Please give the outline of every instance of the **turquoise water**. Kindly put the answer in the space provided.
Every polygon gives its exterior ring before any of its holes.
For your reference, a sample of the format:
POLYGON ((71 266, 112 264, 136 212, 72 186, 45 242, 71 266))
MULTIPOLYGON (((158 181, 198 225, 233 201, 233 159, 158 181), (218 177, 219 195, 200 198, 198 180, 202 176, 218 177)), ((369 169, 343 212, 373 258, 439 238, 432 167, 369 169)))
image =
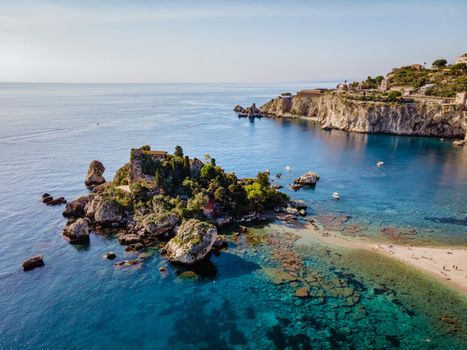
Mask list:
MULTIPOLYGON (((292 91, 311 86, 209 85, 112 85, 0 84, 0 311, 0 349, 144 349, 167 348, 181 349, 282 348, 298 349, 317 348, 462 348, 465 344, 466 319, 459 320, 463 330, 455 332, 432 315, 424 300, 416 304, 416 290, 402 290, 395 280, 386 281, 387 293, 378 293, 382 280, 370 277, 356 267, 348 272, 344 261, 330 259, 319 246, 300 250, 306 269, 318 273, 325 279, 340 278, 359 293, 360 299, 354 306, 345 306, 341 299, 330 296, 321 304, 312 299, 297 300, 289 286, 274 285, 260 269, 274 264, 267 244, 242 247, 231 244, 231 248, 202 269, 198 280, 187 280, 177 277, 181 270, 169 266, 167 276, 161 276, 157 267, 165 263, 156 252, 137 270, 115 270, 112 264, 100 257, 109 250, 115 250, 121 258, 124 254, 116 240, 93 235, 88 249, 76 249, 59 236, 64 223, 60 207, 46 207, 39 201, 43 192, 71 199, 86 192, 83 182, 89 161, 99 158, 105 165, 107 179, 128 159, 130 147, 150 144, 153 148, 172 150, 175 144, 182 145, 186 154, 202 158, 208 152, 222 166, 240 176, 254 176, 259 169, 284 174, 280 182, 285 185, 307 170, 317 171, 322 177, 316 189, 289 193, 310 203, 310 214, 342 213, 352 217, 352 221, 367 228, 364 234, 377 235, 383 227, 416 228, 416 240, 467 245, 467 148, 455 148, 440 139, 356 134, 337 131, 324 131, 306 121, 256 120, 238 119, 231 110, 235 104, 263 103, 284 90, 292 91), (19 264, 27 256, 41 253, 45 258, 45 267, 23 274, 19 264), (330 194, 336 190, 341 194, 341 201, 333 201, 330 194), (382 169, 375 166, 377 159, 386 162, 382 169)), ((454 306, 447 303, 445 312, 461 312, 466 304, 457 304, 453 295, 454 306)), ((433 294, 433 301, 447 291, 442 290, 433 294)))

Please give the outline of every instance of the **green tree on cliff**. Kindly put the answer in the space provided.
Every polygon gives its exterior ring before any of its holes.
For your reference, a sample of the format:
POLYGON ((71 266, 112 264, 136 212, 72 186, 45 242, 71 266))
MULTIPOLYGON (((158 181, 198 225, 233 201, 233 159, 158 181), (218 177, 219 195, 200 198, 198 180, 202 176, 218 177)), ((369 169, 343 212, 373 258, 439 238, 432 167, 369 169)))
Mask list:
POLYGON ((446 66, 447 62, 447 60, 445 59, 439 59, 435 60, 432 64, 433 67, 437 68, 441 68, 446 66))
POLYGON ((177 145, 175 148, 174 155, 177 157, 183 157, 184 153, 183 155, 183 150, 181 146, 177 145))

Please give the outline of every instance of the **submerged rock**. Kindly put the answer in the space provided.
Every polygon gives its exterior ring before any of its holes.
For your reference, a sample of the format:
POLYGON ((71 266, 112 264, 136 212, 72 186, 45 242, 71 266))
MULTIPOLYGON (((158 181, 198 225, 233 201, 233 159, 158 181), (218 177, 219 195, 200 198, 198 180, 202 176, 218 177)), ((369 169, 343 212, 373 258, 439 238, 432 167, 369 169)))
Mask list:
POLYGON ((215 226, 195 219, 189 219, 191 220, 184 221, 177 231, 175 237, 170 240, 166 246, 167 256, 168 259, 174 262, 190 265, 200 261, 205 258, 210 251, 217 237, 217 230, 215 226))
POLYGON ((85 219, 81 218, 66 226, 63 232, 63 236, 72 244, 85 244, 89 242, 89 228, 88 223, 85 219))
POLYGON ((301 298, 306 298, 310 296, 310 289, 307 287, 299 287, 301 288, 297 288, 294 293, 295 296, 301 298))
POLYGON ((315 172, 309 171, 311 172, 308 172, 298 178, 294 180, 294 184, 297 184, 303 186, 314 186, 319 179, 321 177, 315 172))
POLYGON ((37 267, 41 267, 44 266, 43 256, 39 255, 38 255, 27 258, 25 261, 22 262, 22 267, 24 271, 25 271, 31 270, 37 267))
POLYGON ((89 167, 85 180, 85 184, 88 188, 92 189, 96 186, 102 184, 106 182, 105 178, 103 176, 105 169, 104 165, 99 161, 95 160, 94 160, 90 163, 89 167))

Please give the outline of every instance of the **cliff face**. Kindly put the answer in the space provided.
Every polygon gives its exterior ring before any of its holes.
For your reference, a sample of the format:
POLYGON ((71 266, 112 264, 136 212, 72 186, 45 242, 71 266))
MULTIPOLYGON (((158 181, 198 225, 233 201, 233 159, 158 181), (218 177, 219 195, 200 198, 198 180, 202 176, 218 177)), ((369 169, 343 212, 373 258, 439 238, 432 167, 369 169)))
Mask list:
POLYGON ((357 132, 374 133, 384 133, 404 135, 433 136, 451 138, 466 138, 467 122, 467 114, 462 107, 454 105, 445 105, 435 102, 396 103, 359 101, 346 98, 335 92, 328 92, 314 95, 300 94, 290 97, 277 97, 264 105, 259 109, 265 116, 290 118, 303 117, 311 119, 323 127, 357 132))

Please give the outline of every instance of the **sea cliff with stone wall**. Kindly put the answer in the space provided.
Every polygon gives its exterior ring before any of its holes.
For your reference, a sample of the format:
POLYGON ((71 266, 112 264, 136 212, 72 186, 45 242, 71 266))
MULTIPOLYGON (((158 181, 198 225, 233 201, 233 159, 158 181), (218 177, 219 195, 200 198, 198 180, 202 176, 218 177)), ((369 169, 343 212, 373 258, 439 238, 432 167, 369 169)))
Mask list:
POLYGON ((403 135, 430 136, 449 138, 465 138, 467 127, 467 112, 464 106, 455 104, 450 101, 444 101, 437 99, 430 99, 388 102, 359 100, 345 94, 341 94, 334 90, 313 90, 300 92, 292 96, 280 96, 271 100, 259 108, 261 116, 281 118, 307 118, 326 128, 365 133, 382 133, 403 135))

